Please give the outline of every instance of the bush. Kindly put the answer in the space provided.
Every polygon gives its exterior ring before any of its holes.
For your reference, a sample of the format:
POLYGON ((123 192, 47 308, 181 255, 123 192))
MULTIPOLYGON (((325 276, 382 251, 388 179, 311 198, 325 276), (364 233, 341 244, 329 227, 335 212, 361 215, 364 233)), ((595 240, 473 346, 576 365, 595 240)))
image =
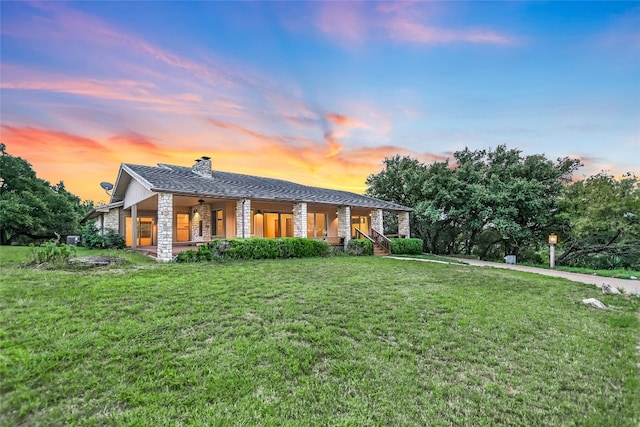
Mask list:
POLYGON ((395 255, 404 254, 421 254, 423 247, 423 241, 418 238, 391 238, 391 253, 395 255))
POLYGON ((186 262, 209 261, 216 259, 262 259, 295 258, 327 256, 330 252, 330 247, 326 242, 303 238, 282 238, 276 239, 253 238, 249 239, 230 239, 216 240, 198 247, 198 251, 189 250, 177 255, 176 262, 186 262))
POLYGON ((196 251, 192 249, 179 253, 176 257, 176 262, 185 263, 197 262, 199 259, 196 251))
POLYGON ((107 230, 104 235, 100 234, 94 223, 87 223, 82 229, 81 237, 83 246, 89 249, 99 248, 108 249, 124 249, 126 245, 125 238, 113 230, 107 230))
POLYGON ((123 249, 126 247, 126 243, 125 238, 115 231, 113 230, 109 230, 104 234, 104 239, 103 248, 110 249, 123 249))
POLYGON ((372 242, 367 239, 350 239, 345 249, 345 253, 349 255, 360 256, 366 256, 373 255, 373 246, 372 242))
POLYGON ((32 245, 30 249, 30 254, 28 263, 33 264, 51 263, 56 264, 61 264, 66 262, 71 257, 75 255, 76 251, 74 246, 64 244, 62 245, 57 245, 56 242, 46 242, 37 247, 32 245))

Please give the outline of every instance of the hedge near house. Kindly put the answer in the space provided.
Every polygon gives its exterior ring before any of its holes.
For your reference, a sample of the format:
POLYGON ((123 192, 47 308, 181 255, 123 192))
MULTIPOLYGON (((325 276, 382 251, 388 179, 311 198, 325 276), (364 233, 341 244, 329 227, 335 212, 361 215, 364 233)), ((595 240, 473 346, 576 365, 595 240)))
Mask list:
POLYGON ((406 254, 422 254, 423 242, 420 238, 411 238, 407 239, 403 238, 391 238, 391 253, 395 255, 406 254))
POLYGON ((197 250, 187 250, 176 257, 176 262, 187 262, 210 261, 216 259, 267 259, 290 258, 321 257, 329 255, 330 247, 326 242, 303 238, 282 238, 276 239, 253 238, 249 239, 222 239, 203 244, 197 250))

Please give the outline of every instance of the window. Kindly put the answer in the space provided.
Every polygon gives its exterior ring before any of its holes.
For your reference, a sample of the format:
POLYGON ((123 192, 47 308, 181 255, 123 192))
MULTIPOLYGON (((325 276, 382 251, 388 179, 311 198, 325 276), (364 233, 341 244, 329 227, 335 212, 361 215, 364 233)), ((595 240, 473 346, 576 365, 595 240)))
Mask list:
POLYGON ((263 221, 264 232, 263 236, 266 238, 289 237, 293 237, 293 215, 286 213, 264 213, 264 223, 263 221))
POLYGON ((212 213, 213 227, 213 231, 212 236, 224 236, 224 212, 221 208, 220 210, 213 210, 212 213))
POLYGON ((318 238, 326 236, 327 234, 326 216, 325 213, 307 213, 307 237, 312 238, 318 238))

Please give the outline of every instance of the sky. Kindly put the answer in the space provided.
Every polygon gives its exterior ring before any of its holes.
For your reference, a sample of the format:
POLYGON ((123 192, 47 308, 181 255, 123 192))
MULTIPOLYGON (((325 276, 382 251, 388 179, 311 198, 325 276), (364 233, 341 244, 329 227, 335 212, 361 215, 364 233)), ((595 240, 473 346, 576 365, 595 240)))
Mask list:
POLYGON ((54 183, 63 180, 67 189, 82 198, 101 202, 109 200, 98 183, 115 181, 120 163, 151 165, 163 163, 191 166, 197 157, 210 156, 216 170, 285 179, 304 184, 363 193, 367 176, 381 171, 385 157, 408 155, 427 163, 445 160, 461 149, 491 149, 503 143, 527 155, 544 153, 550 160, 568 156, 580 159, 584 166, 574 175, 577 179, 605 171, 614 175, 640 171, 640 2, 464 2, 458 1, 436 2, 19 2, 1 1, 0 136, 9 154, 27 159, 40 177, 54 183))

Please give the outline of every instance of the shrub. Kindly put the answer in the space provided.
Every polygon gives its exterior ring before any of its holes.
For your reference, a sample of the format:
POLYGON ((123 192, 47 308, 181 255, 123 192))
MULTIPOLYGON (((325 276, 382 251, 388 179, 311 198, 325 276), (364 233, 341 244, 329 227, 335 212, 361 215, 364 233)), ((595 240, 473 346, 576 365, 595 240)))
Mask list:
POLYGON ((303 238, 282 238, 276 239, 253 238, 249 239, 230 239, 216 240, 200 246, 197 251, 187 251, 179 254, 175 261, 183 262, 210 261, 214 259, 261 259, 294 258, 327 256, 330 252, 330 247, 326 242, 303 238))
POLYGON ((46 242, 37 247, 32 245, 30 249, 30 254, 28 263, 33 264, 51 263, 56 264, 61 264, 67 261, 71 257, 75 255, 76 251, 74 246, 64 244, 62 245, 58 245, 54 242, 46 242))
POLYGON ((97 248, 101 247, 104 240, 102 236, 98 232, 96 228, 94 223, 87 223, 82 227, 81 234, 81 241, 83 246, 89 249, 97 248))
POLYGON ((391 238, 391 254, 421 254, 423 246, 423 240, 416 238, 391 238))
POLYGON ((126 245, 125 238, 115 231, 113 230, 109 230, 104 234, 104 239, 103 248, 110 249, 124 249, 126 245))
POLYGON ((360 256, 364 256, 373 255, 373 246, 372 242, 367 239, 350 239, 345 249, 345 253, 349 255, 360 256))
POLYGON ((120 234, 113 230, 107 230, 102 236, 99 232, 94 223, 87 223, 82 229, 81 237, 83 246, 89 249, 99 248, 110 249, 124 249, 126 245, 125 239, 120 234))
POLYGON ((195 262, 199 261, 198 256, 196 251, 192 249, 179 253, 176 257, 176 262, 184 263, 188 263, 195 262))

